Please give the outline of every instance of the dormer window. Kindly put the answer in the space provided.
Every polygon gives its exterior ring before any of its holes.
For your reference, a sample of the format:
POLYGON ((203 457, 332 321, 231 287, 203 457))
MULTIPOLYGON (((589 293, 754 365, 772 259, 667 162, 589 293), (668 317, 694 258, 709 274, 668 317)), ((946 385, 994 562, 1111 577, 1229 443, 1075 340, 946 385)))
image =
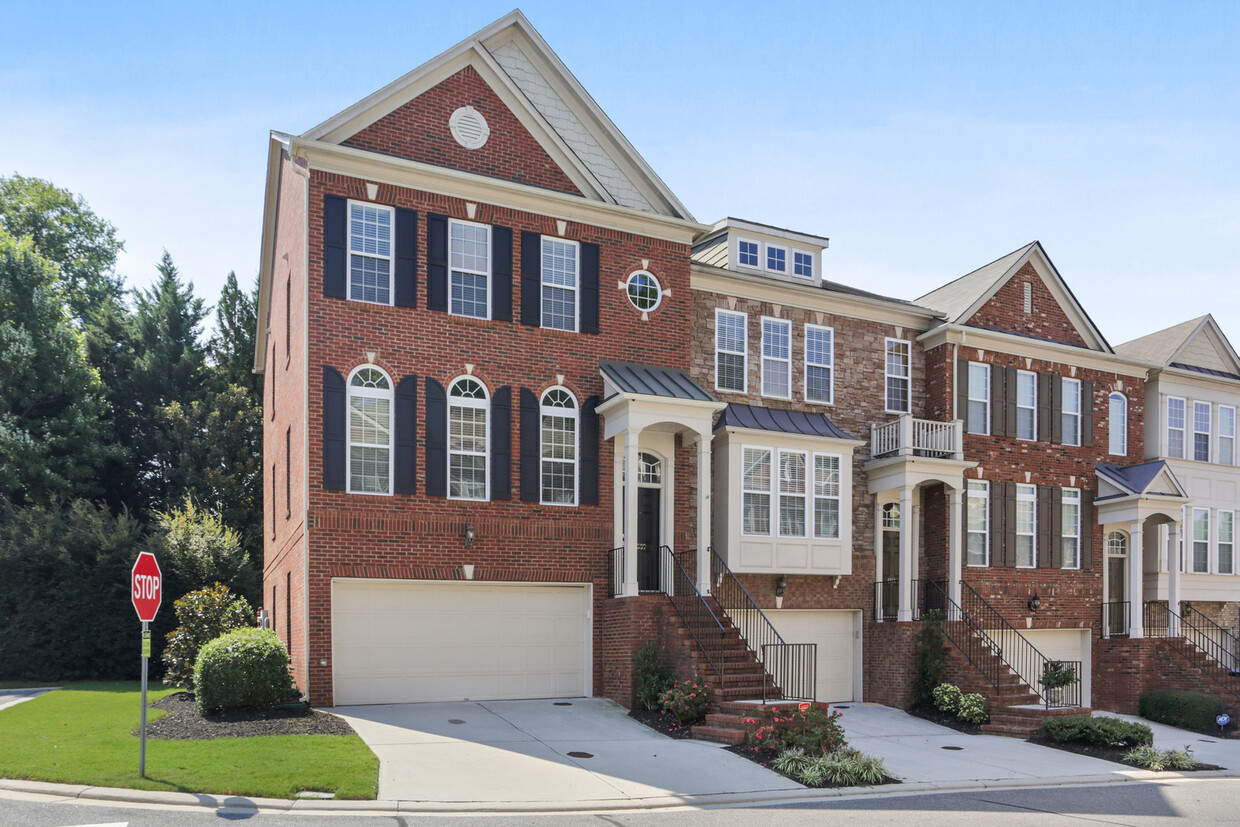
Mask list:
POLYGON ((757 241, 739 240, 738 245, 738 263, 740 266, 753 267, 759 267, 759 245, 757 241))
POLYGON ((794 254, 794 275, 802 277, 811 278, 814 276, 813 265, 813 254, 796 251, 794 254))
POLYGON ((770 271, 783 273, 787 272, 787 249, 785 248, 772 245, 768 245, 767 249, 766 268, 770 271))

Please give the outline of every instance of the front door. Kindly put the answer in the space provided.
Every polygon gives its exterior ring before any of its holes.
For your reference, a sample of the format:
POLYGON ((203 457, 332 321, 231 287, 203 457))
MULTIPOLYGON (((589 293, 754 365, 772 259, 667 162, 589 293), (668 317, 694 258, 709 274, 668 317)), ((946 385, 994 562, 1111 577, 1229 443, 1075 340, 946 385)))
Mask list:
POLYGON ((642 487, 638 489, 637 537, 638 581, 640 591, 660 591, 659 574, 660 529, 660 504, 662 489, 642 487))
POLYGON ((1126 599, 1126 579, 1127 557, 1109 556, 1107 560, 1108 592, 1107 619, 1108 633, 1114 635, 1126 634, 1128 625, 1127 606, 1123 603, 1126 599))

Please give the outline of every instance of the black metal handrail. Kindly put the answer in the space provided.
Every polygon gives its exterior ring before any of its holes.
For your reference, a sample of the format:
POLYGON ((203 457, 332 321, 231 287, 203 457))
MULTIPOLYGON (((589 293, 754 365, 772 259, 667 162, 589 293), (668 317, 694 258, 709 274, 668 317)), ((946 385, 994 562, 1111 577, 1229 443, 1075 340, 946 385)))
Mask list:
POLYGON ((1120 636, 1129 634, 1129 621, 1130 603, 1126 601, 1114 601, 1101 604, 1101 631, 1102 637, 1120 636))
POLYGON ((1187 625, 1195 634, 1186 636, 1197 646, 1196 636, 1204 636, 1205 640, 1217 643, 1216 654, 1205 652, 1231 673, 1236 673, 1240 655, 1240 639, 1189 604, 1181 604, 1182 623, 1187 625))
POLYGON ((996 689, 1000 688, 1005 671, 1014 675, 1042 699, 1047 708, 1080 707, 1081 687, 1081 662, 1049 659, 970 586, 962 581, 961 603, 957 605, 938 582, 923 580, 926 610, 938 609, 945 621, 944 633, 996 689), (1072 670, 1071 683, 1051 689, 1056 677, 1064 669, 1072 670))
POLYGON ((726 629, 697 588, 693 580, 668 546, 661 546, 659 551, 662 571, 661 583, 664 591, 720 681, 720 687, 726 674, 725 647, 726 629))
POLYGON ((1171 611, 1167 604, 1147 602, 1144 607, 1145 636, 1165 639, 1169 646, 1190 660, 1195 660, 1195 655, 1202 655, 1218 664, 1220 670, 1204 669, 1201 672, 1234 694, 1240 694, 1240 671, 1236 671, 1236 639, 1232 634, 1190 607, 1184 611, 1184 618, 1171 611), (1180 635, 1171 635, 1171 619, 1176 619, 1180 635))
POLYGON ((763 681, 762 699, 764 703, 769 699, 796 700, 814 700, 816 696, 816 643, 778 643, 762 645, 761 660, 766 673, 771 677, 771 681, 763 681))
POLYGON ((879 621, 893 621, 897 620, 898 607, 899 581, 894 579, 876 581, 874 585, 875 598, 874 609, 874 620, 879 621))
POLYGON ((624 546, 620 546, 611 550, 612 566, 611 597, 618 597, 623 593, 624 573, 624 546))

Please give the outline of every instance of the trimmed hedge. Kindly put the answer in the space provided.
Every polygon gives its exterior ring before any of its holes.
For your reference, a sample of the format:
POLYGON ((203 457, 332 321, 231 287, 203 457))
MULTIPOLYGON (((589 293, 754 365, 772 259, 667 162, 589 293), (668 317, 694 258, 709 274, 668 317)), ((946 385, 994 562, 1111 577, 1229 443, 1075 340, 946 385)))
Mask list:
POLYGON ((295 699, 296 695, 289 670, 289 659, 286 649, 274 631, 248 628, 227 633, 205 644, 200 650, 194 672, 195 698, 198 709, 202 714, 242 707, 264 707, 295 699))
POLYGON ((1050 739, 1061 743, 1072 742, 1089 744, 1106 747, 1129 748, 1153 744, 1153 732, 1147 725, 1107 716, 1094 717, 1081 715, 1048 719, 1042 723, 1041 732, 1050 739))
POLYGON ((1219 730, 1215 718, 1226 711, 1222 701, 1212 696, 1190 691, 1152 690, 1140 694, 1138 715, 1149 720, 1208 734, 1217 734, 1219 730))

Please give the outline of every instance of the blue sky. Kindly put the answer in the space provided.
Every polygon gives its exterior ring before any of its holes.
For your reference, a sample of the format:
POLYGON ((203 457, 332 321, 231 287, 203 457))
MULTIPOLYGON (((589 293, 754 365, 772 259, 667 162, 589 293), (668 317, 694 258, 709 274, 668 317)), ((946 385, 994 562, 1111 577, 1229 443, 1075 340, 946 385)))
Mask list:
MULTIPOLYGON (((913 298, 1037 238, 1113 345, 1209 311, 1240 346, 1240 49, 1240 3, 1100 3, 568 3, 524 3, 524 13, 656 171, 703 222, 731 215, 828 236, 827 277, 899 297, 913 298)), ((85 196, 96 211, 116 224, 128 247, 119 267, 135 287, 148 284, 164 247, 210 303, 230 269, 247 281, 257 270, 267 131, 303 132, 511 10, 511 1, 455 3, 28 3, 0 0, 0 172, 39 176, 85 196)))

